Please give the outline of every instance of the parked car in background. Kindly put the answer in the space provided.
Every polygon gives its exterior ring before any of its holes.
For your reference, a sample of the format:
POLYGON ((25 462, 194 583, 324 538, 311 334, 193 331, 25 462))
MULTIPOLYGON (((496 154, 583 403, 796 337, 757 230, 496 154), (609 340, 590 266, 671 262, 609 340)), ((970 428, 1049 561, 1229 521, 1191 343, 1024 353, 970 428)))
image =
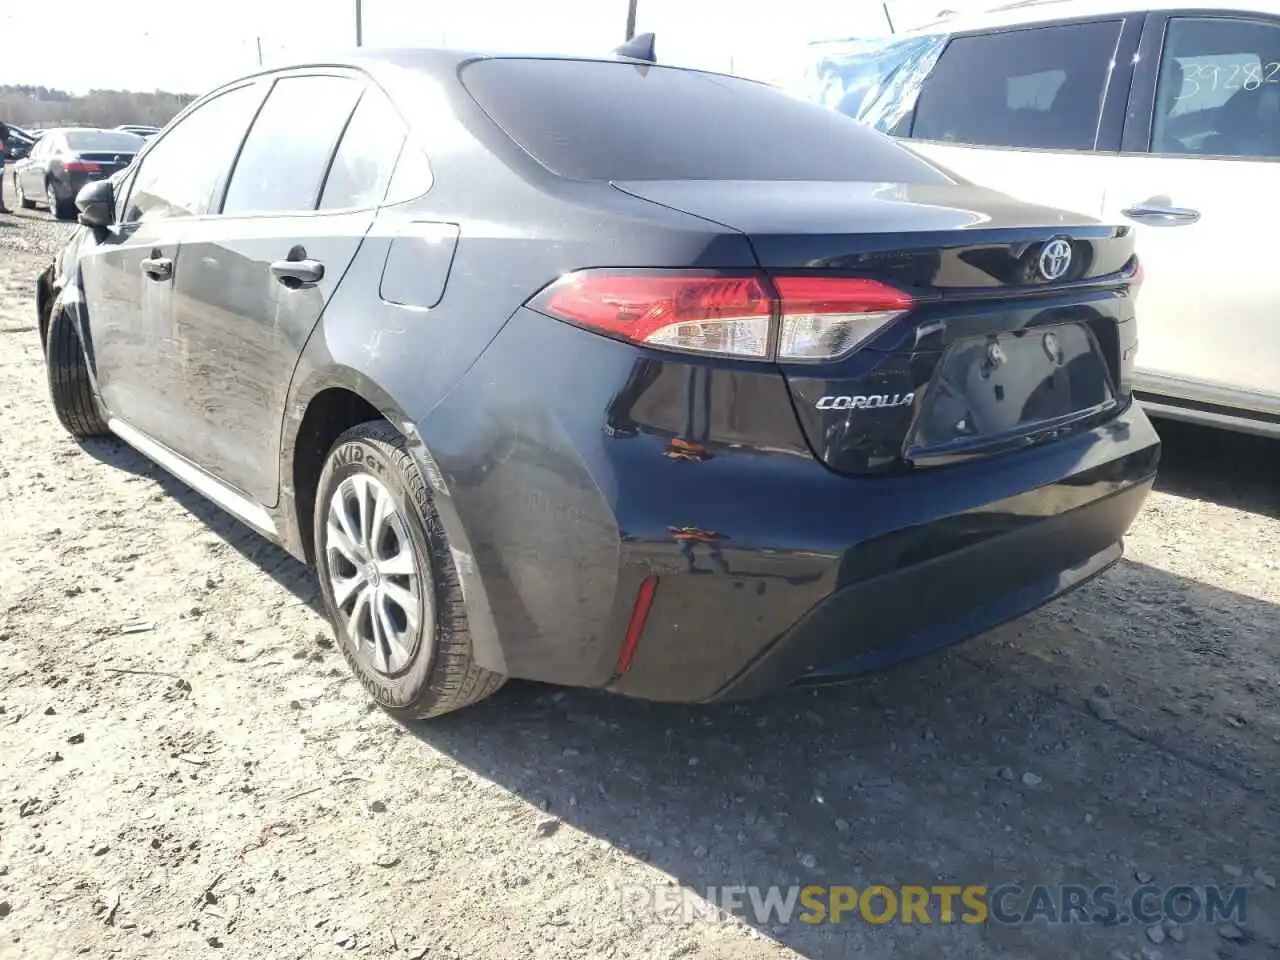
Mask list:
POLYGON ((133 133, 146 139, 152 137, 160 132, 160 128, 154 126, 146 125, 123 124, 116 127, 117 130, 133 133))
POLYGON ((1280 0, 1034 0, 979 14, 956 16, 885 40, 828 42, 815 45, 802 94, 865 122, 962 176, 1029 201, 1050 203, 1105 220, 1134 224, 1146 273, 1141 302, 1141 344, 1134 380, 1139 396, 1153 414, 1280 437, 1280 273, 1267 260, 1271 225, 1280 219, 1280 0))
POLYGON ((141 137, 128 132, 83 128, 61 128, 48 131, 41 137, 25 160, 14 167, 15 196, 23 208, 30 209, 39 204, 44 204, 55 218, 66 219, 74 214, 74 200, 80 188, 87 183, 106 178, 128 166, 145 142, 141 137))
POLYGON ((499 57, 415 50, 259 73, 216 90, 179 115, 124 174, 80 193, 82 226, 38 284, 38 317, 55 411, 76 438, 113 433, 314 568, 343 653, 369 695, 400 716, 435 715, 483 699, 510 676, 693 702, 836 681, 961 640, 1050 600, 1110 567, 1155 475, 1160 442, 1130 393, 1136 273, 1132 229, 1025 203, 961 182, 861 124, 761 83, 623 60, 499 57))
POLYGON ((7 138, 2 146, 6 163, 12 163, 25 158, 30 152, 35 143, 34 139, 26 135, 20 128, 9 126, 7 138))

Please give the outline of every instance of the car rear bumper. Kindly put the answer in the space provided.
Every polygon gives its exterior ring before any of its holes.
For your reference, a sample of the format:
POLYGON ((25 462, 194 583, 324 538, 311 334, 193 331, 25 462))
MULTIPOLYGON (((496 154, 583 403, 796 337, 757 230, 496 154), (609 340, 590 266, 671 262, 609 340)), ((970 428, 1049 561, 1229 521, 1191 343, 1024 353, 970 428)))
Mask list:
POLYGON ((1105 569, 1119 558, 1121 540, 1152 486, 1160 442, 1141 408, 1131 403, 1111 420, 1027 449, 893 475, 854 477, 835 473, 816 460, 798 429, 782 376, 755 374, 756 367, 721 368, 705 378, 694 361, 637 357, 634 348, 542 318, 514 322, 421 427, 443 524, 459 557, 476 656, 481 665, 515 677, 607 689, 647 699, 690 702, 749 696, 792 685, 833 681, 963 640, 1042 604, 1105 569), (636 637, 637 600, 652 589, 652 604, 636 637))
POLYGON ((718 700, 753 696, 786 686, 810 686, 837 682, 953 645, 1029 612, 1104 572, 1122 557, 1121 537, 1136 515, 1150 488, 1150 481, 1138 483, 1086 505, 923 564, 893 572, 838 590, 811 610, 764 653, 715 695, 718 700))
MULTIPOLYGON (((657 573, 655 598, 629 670, 610 685, 617 691, 651 699, 705 700, 747 698, 790 686, 836 682, 963 641, 1032 610, 1101 573, 1122 556, 1122 539, 1152 487, 1160 443, 1142 411, 1133 405, 1120 419, 1063 443, 1085 456, 1046 483, 1043 475, 1065 450, 1029 450, 1008 459, 1022 462, 1024 490, 1001 496, 1004 480, 984 470, 940 469, 919 477, 885 478, 855 485, 845 478, 832 478, 852 488, 820 510, 797 511, 795 518, 809 529, 792 528, 790 549, 767 557, 701 544, 683 550, 682 567, 639 546, 625 558, 657 573), (843 537, 842 549, 831 549, 835 537, 843 537)), ((771 503, 759 502, 758 510, 779 509, 776 490, 771 503)))

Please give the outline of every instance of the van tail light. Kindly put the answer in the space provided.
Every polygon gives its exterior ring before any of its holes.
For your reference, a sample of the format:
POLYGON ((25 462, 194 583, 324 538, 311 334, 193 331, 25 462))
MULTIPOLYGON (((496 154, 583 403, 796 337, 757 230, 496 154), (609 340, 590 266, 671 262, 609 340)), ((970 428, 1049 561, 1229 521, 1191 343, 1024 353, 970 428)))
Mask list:
POLYGON ((545 314, 601 334, 652 347, 746 359, 811 361, 831 359, 848 353, 914 304, 910 295, 869 279, 806 275, 768 277, 764 274, 672 271, 585 270, 565 275, 533 297, 526 305, 545 314))

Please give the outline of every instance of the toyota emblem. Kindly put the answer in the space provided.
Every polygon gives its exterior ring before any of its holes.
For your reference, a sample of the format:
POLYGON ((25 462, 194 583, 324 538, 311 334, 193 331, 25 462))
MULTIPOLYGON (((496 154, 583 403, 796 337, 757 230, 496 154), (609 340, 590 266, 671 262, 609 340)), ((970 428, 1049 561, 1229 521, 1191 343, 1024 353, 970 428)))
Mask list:
POLYGON ((1046 243, 1039 257, 1038 266, 1039 273, 1044 280, 1051 282, 1062 278, 1068 271, 1072 263, 1073 253, 1070 242, 1062 238, 1056 238, 1046 243))

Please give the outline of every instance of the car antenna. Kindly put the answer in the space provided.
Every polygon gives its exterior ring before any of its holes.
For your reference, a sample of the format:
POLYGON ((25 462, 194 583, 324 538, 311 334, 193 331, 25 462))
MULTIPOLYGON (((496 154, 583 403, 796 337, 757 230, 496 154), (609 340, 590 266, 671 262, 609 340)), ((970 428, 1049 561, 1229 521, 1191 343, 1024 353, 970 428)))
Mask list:
POLYGON ((616 56, 624 58, 643 61, 656 64, 655 45, 655 34, 651 32, 634 36, 613 51, 616 56))
POLYGON ((892 18, 887 0, 883 0, 882 6, 888 25, 891 35, 896 35, 896 30, 892 18))

